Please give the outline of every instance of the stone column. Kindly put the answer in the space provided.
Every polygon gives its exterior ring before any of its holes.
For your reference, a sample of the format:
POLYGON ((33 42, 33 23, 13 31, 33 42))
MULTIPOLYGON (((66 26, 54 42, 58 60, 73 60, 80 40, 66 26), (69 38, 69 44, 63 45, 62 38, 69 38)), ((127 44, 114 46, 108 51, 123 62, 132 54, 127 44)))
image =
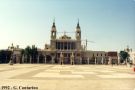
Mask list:
POLYGON ((52 58, 52 64, 54 64, 54 55, 52 58))
POLYGON ((109 56, 108 60, 108 64, 111 64, 111 60, 109 56))
POLYGON ((9 63, 11 65, 15 64, 13 62, 13 55, 11 53, 11 57, 9 63))
POLYGON ((22 63, 24 63, 24 54, 22 57, 22 63))
POLYGON ((46 65, 46 56, 44 56, 44 61, 46 65))
POLYGON ((70 63, 72 66, 72 54, 70 57, 70 63))
POLYGON ((87 59, 87 63, 89 64, 89 56, 87 59))
POLYGON ((71 65, 74 65, 74 56, 73 51, 71 57, 70 61, 71 65))
POLYGON ((106 57, 104 57, 104 63, 106 66, 106 57))
POLYGON ((39 55, 37 56, 37 60, 38 62, 36 63, 39 63, 39 55))
POLYGON ((64 57, 61 51, 60 58, 60 63, 62 66, 64 57))
POLYGON ((118 55, 118 66, 120 63, 120 57, 118 55))
POLYGON ((104 58, 102 56, 102 59, 101 63, 104 64, 104 58))
POLYGON ((80 64, 82 64, 82 57, 80 57, 80 64))
POLYGON ((96 56, 95 58, 95 66, 97 63, 96 64, 97 61, 96 56))

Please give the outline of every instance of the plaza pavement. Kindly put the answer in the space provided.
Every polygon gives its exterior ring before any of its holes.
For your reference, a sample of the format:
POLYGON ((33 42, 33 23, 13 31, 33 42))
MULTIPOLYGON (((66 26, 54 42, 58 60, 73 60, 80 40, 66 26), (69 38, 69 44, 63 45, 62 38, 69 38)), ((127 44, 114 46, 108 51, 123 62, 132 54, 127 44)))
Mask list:
POLYGON ((0 64, 0 90, 135 90, 135 72, 133 71, 133 67, 123 66, 113 66, 113 67, 110 65, 56 65, 36 64, 15 64, 12 66, 11 66, 7 64, 0 64), (37 87, 34 89, 23 89, 19 87, 37 87), (9 86, 8 89, 3 89, 4 86, 9 86))

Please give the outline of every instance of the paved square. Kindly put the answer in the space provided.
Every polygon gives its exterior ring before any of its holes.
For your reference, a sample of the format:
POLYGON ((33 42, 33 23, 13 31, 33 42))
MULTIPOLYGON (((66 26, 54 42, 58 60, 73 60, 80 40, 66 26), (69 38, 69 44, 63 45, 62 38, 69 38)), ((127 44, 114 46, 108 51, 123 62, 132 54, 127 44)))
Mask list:
POLYGON ((135 90, 135 72, 133 72, 133 66, 132 68, 124 66, 113 66, 113 67, 110 65, 55 65, 35 64, 16 64, 12 66, 11 66, 7 64, 0 64, 0 90, 131 90, 135 90), (22 89, 22 87, 38 87, 38 89, 22 89), (11 88, 9 89, 2 89, 3 87, 4 86, 8 86, 11 88))

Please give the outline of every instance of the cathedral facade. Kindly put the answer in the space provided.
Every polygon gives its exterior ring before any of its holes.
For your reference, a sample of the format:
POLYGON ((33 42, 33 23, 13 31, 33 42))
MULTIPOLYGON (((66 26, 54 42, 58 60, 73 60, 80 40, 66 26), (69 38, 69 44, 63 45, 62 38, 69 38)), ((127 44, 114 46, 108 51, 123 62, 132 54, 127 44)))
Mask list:
POLYGON ((75 39, 73 39, 69 36, 68 36, 64 33, 65 34, 60 37, 57 37, 57 30, 55 24, 55 23, 54 21, 52 27, 51 32, 51 36, 50 45, 45 45, 45 48, 44 53, 49 55, 45 55, 48 56, 52 59, 53 64, 54 63, 67 64, 76 64, 74 63, 78 64, 81 63, 83 48, 81 44, 81 29, 79 23, 79 21, 76 27, 75 35, 75 39))

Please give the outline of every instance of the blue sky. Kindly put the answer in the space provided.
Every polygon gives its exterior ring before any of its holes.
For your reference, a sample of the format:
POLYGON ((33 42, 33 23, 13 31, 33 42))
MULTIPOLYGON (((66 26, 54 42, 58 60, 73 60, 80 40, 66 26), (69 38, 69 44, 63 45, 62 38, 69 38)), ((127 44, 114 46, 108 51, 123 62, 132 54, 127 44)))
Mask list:
MULTIPOLYGON (((67 31, 68 32, 74 32, 75 30, 78 18, 79 18, 82 34, 82 39, 86 39, 86 37, 89 41, 93 41, 96 43, 88 43, 88 49, 91 50, 100 50, 107 51, 118 50, 116 51, 122 50, 128 45, 135 50, 135 0, 0 0, 0 49, 6 49, 12 43, 20 45, 21 48, 25 48, 28 45, 32 45, 34 44, 39 48, 43 49, 45 44, 46 43, 50 43, 50 32, 52 24, 54 17, 56 22, 57 30, 59 32, 67 31)), ((74 37, 74 33, 67 33, 67 35, 70 35, 74 37)), ((59 35, 61 35, 60 32, 59 35)))

